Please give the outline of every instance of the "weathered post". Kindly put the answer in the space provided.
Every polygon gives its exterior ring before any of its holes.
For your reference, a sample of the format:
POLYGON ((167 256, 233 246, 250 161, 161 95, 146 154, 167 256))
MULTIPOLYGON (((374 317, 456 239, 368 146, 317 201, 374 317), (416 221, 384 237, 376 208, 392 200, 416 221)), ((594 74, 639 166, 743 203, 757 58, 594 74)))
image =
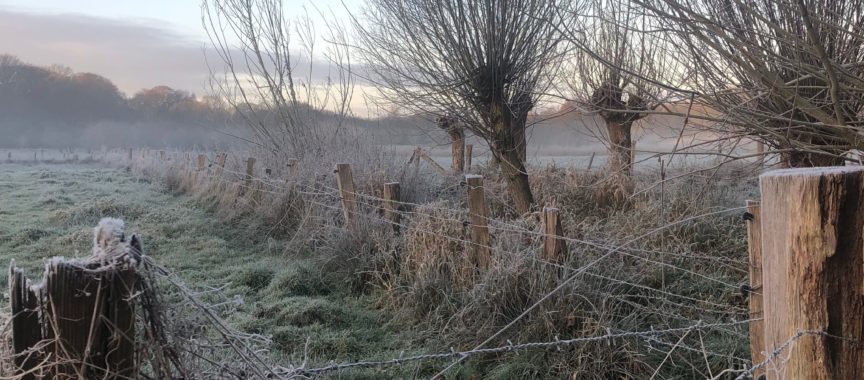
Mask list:
POLYGON ((544 231, 544 251, 543 256, 544 260, 556 263, 560 263, 564 260, 567 251, 566 242, 563 237, 563 228, 559 216, 559 209, 552 207, 544 207, 543 211, 544 231))
POLYGON ((160 161, 165 161, 165 152, 164 150, 160 150, 159 153, 160 161))
POLYGON ((864 379, 864 346, 857 342, 864 340, 864 260, 864 168, 857 166, 839 167, 775 170, 760 176, 761 197, 762 281, 765 340, 765 351, 772 352, 780 348, 801 330, 823 331, 827 334, 805 334, 796 339, 793 346, 784 351, 782 365, 766 367, 767 379, 864 379))
POLYGON ((465 175, 467 187, 469 214, 470 223, 472 227, 473 259, 475 265, 480 268, 487 268, 491 260, 491 237, 489 233, 487 221, 487 206, 485 200, 483 181, 483 177, 479 175, 465 175))
POLYGON ((134 149, 130 148, 128 150, 128 161, 130 161, 131 162, 133 158, 133 150, 134 149))
POLYGON ((290 176, 295 176, 297 171, 297 166, 298 160, 295 158, 289 158, 287 164, 289 171, 290 176))
POLYGON ((390 183, 385 183, 383 190, 383 200, 382 207, 384 211, 384 218, 390 222, 393 226, 394 231, 399 231, 401 216, 399 212, 400 202, 400 182, 392 182, 390 183))
POLYGON ((217 157, 217 164, 216 173, 215 173, 217 177, 221 177, 222 174, 224 170, 225 162, 227 157, 227 153, 222 152, 224 153, 220 153, 217 157))
MULTIPOLYGON (((761 219, 760 205, 758 201, 749 200, 745 202, 747 207, 745 217, 747 221, 747 230, 749 265, 749 286, 744 293, 749 299, 749 327, 751 354, 752 361, 755 366, 765 360, 765 340, 763 315, 762 256, 761 219)), ((764 369, 758 368, 753 374, 753 378, 758 378, 764 373, 764 369)))
POLYGON ((473 151, 473 144, 466 144, 465 149, 465 170, 470 170, 472 165, 473 151))
POLYGON ((587 168, 587 171, 590 171, 593 165, 593 163, 595 156, 596 152, 592 152, 587 168))
POLYGON ((357 206, 355 188, 350 164, 338 163, 335 167, 335 172, 337 175, 337 184, 339 188, 345 226, 349 228, 353 228, 355 222, 357 210, 357 206))
POLYGON ((206 155, 204 154, 198 154, 197 159, 197 170, 200 171, 204 171, 206 167, 206 155))
POLYGON ((247 188, 251 188, 253 180, 254 168, 254 166, 256 159, 252 157, 248 157, 250 158, 247 158, 247 164, 245 178, 245 187, 247 188))
MULTIPOLYGON (((36 369, 44 356, 45 351, 34 349, 43 338, 39 315, 39 296, 29 284, 21 270, 16 268, 14 261, 11 262, 9 276, 11 317, 12 327, 12 345, 15 353, 14 360, 16 366, 24 372, 30 369, 36 369)), ((22 374, 22 379, 28 380, 42 378, 41 373, 34 373, 22 374)))

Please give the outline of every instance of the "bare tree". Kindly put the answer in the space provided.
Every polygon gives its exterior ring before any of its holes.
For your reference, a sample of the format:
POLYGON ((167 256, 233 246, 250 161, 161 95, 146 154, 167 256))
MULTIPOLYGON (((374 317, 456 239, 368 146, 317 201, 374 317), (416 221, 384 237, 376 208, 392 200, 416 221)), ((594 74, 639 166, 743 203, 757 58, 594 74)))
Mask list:
POLYGON ((609 160, 608 166, 615 179, 612 183, 616 192, 632 193, 632 131, 634 123, 646 116, 668 99, 669 93, 655 83, 662 80, 671 81, 680 81, 680 71, 675 65, 675 61, 666 58, 668 41, 661 35, 646 33, 653 23, 651 17, 635 6, 628 0, 591 0, 588 4, 575 3, 579 8, 563 8, 569 17, 576 20, 573 24, 578 26, 564 31, 568 40, 575 48, 568 62, 568 70, 563 70, 565 81, 577 105, 593 114, 599 115, 606 127, 605 136, 608 140, 609 160))
POLYGON ((690 85, 702 94, 702 102, 723 113, 729 124, 764 141, 782 154, 787 166, 819 166, 840 164, 845 151, 861 148, 862 112, 864 108, 864 65, 860 64, 864 56, 864 2, 857 0, 774 0, 752 1, 704 0, 634 0, 664 21, 663 29, 674 35, 698 76, 690 85))
POLYGON ((348 114, 355 83, 351 71, 345 32, 339 25, 325 21, 328 33, 326 40, 335 41, 320 49, 316 46, 318 39, 311 17, 305 13, 293 20, 286 16, 282 0, 204 0, 202 5, 203 23, 216 53, 223 67, 211 68, 213 90, 226 100, 253 130, 258 145, 275 154, 285 154, 298 157, 321 150, 329 138, 340 131, 348 114), (320 119, 327 115, 331 116, 329 121, 320 119))
POLYGON ((371 0, 363 21, 355 20, 362 58, 371 65, 370 79, 381 88, 384 99, 418 113, 429 113, 455 117, 476 135, 486 140, 494 157, 498 159, 516 208, 520 212, 527 212, 534 201, 525 168, 526 150, 525 134, 528 114, 548 85, 551 72, 556 69, 560 56, 559 44, 561 40, 554 21, 559 17, 557 0, 371 0))

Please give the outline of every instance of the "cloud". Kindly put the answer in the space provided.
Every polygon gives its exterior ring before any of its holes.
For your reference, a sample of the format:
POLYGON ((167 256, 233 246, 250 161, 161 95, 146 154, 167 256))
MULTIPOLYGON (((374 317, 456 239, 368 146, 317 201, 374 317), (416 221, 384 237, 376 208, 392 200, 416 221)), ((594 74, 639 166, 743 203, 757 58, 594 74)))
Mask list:
POLYGON ((132 93, 143 88, 162 84, 201 93, 209 76, 203 54, 206 43, 162 27, 155 21, 125 20, 116 20, 76 14, 41 14, 13 11, 0 11, 0 35, 4 36, 0 41, 0 52, 14 55, 27 62, 39 65, 62 64, 80 72, 91 72, 110 78, 123 92, 132 93))
MULTIPOLYGON (((0 10, 0 35, 4 36, 0 41, 0 54, 6 53, 16 56, 25 62, 42 66, 57 64, 69 67, 76 72, 91 72, 108 78, 129 96, 142 89, 164 85, 201 94, 208 92, 210 75, 207 62, 217 71, 225 67, 208 41, 180 33, 156 20, 126 19, 113 19, 74 13, 39 13, 15 10, 0 10)), ((316 59, 312 66, 313 74, 311 79, 316 86, 325 83, 328 75, 335 75, 336 67, 328 64, 325 59, 316 59)), ((297 82, 305 82, 310 68, 308 60, 298 54, 292 57, 296 70, 294 74, 297 82)), ((351 106, 357 112, 366 113, 362 100, 364 93, 370 93, 368 86, 362 79, 355 77, 358 88, 351 106)), ((243 62, 242 53, 232 49, 231 54, 237 63, 243 62)), ((362 65, 355 65, 354 70, 362 69, 362 65)))

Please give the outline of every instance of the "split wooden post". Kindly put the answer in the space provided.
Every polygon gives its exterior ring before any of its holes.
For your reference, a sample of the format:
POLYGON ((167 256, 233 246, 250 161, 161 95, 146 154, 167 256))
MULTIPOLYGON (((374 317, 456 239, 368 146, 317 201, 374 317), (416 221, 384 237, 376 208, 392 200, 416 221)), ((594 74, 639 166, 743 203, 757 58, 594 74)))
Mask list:
POLYGON ((343 217, 346 228, 353 228, 355 224, 357 212, 357 206, 355 188, 350 164, 342 163, 336 163, 334 172, 337 174, 337 184, 340 192, 340 196, 343 213, 343 217))
POLYGON ((776 170, 762 175, 760 179, 761 196, 762 286, 765 338, 765 352, 772 352, 782 348, 783 365, 765 367, 767 379, 864 379, 864 346, 857 342, 864 340, 864 264, 864 208, 864 166, 838 167, 776 170), (806 331, 825 331, 824 336, 806 331), (790 339, 796 339, 792 347, 787 344, 790 339))
POLYGON ((550 262, 559 263, 565 259, 567 252, 566 242, 563 237, 563 228, 559 216, 559 212, 558 208, 552 207, 544 207, 543 211, 544 231, 544 248, 543 259, 550 262))
POLYGON ((206 166, 206 155, 204 154, 198 154, 197 159, 197 171, 201 171, 205 170, 206 166))
POLYGON ((297 171, 297 166, 298 160, 295 158, 290 158, 288 159, 287 168, 288 166, 290 176, 295 176, 297 171))
POLYGON ((247 158, 247 164, 245 178, 245 184, 246 188, 250 188, 252 185, 254 170, 254 165, 256 161, 256 159, 252 157, 248 157, 250 158, 247 158))
POLYGON ((471 169, 473 154, 473 144, 466 144, 465 147, 465 170, 467 171, 471 169))
MULTIPOLYGON (((763 303, 762 270, 762 248, 760 203, 749 199, 746 203, 747 209, 745 216, 747 223, 747 230, 749 265, 749 287, 743 292, 749 299, 749 327, 751 354, 753 366, 765 361, 765 344, 763 303)), ((758 379, 764 372, 764 368, 757 368, 752 377, 758 379)))
MULTIPOLYGON (((45 354, 44 350, 35 350, 28 352, 43 340, 41 324, 39 316, 39 296, 30 285, 21 270, 16 268, 13 260, 10 266, 9 278, 11 311, 12 333, 12 345, 15 353, 21 353, 14 356, 15 366, 24 372, 30 369, 36 369, 45 354)), ((23 380, 38 379, 43 377, 40 371, 36 373, 21 374, 23 380)))
POLYGON ((470 223, 472 227, 473 259, 476 266, 483 269, 487 268, 491 260, 491 237, 489 233, 487 220, 488 216, 483 184, 483 177, 479 175, 466 175, 465 178, 467 186, 469 214, 470 223))
POLYGON ((400 207, 400 183, 397 182, 384 183, 383 194, 383 198, 382 207, 384 211, 384 216, 393 226, 393 230, 398 232, 399 230, 401 220, 400 207))

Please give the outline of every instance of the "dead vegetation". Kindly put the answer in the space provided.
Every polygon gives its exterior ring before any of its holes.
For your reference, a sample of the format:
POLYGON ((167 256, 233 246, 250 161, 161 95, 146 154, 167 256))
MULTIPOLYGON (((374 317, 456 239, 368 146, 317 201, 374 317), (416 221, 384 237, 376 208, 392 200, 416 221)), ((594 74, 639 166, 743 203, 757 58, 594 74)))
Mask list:
MULTIPOLYGON (((290 277, 277 279, 265 268, 244 274, 241 281, 277 295, 287 288, 298 294, 347 291, 377 299, 376 304, 396 315, 390 323, 410 328, 419 345, 441 349, 449 347, 471 348, 514 320, 508 331, 490 345, 602 335, 614 331, 639 331, 747 319, 746 303, 738 289, 748 276, 744 232, 738 207, 755 186, 733 180, 746 168, 725 168, 655 186, 659 173, 637 173, 637 194, 624 200, 602 196, 603 175, 570 168, 549 167, 532 171, 531 179, 538 201, 559 207, 569 252, 561 264, 542 261, 542 225, 534 213, 522 217, 512 206, 505 184, 496 179, 497 173, 479 168, 487 177, 486 196, 490 212, 492 262, 485 271, 470 264, 471 230, 467 225, 464 186, 458 177, 440 177, 410 166, 361 164, 354 169, 361 223, 351 230, 343 226, 334 175, 322 171, 292 177, 285 173, 261 175, 264 167, 279 167, 278 161, 262 160, 249 187, 239 167, 227 166, 219 179, 213 167, 199 172, 176 159, 166 162, 153 159, 133 163, 133 170, 163 180, 169 191, 190 194, 225 221, 258 235, 285 238, 284 255, 315 257, 319 267, 290 277), (399 179, 406 195, 400 208, 402 219, 394 233, 394 225, 382 217, 379 198, 382 183, 399 179)), ((459 376, 575 378, 647 377, 656 372, 668 376, 711 377, 711 373, 750 366, 745 327, 734 327, 675 337, 635 337, 618 341, 581 344, 559 350, 481 356, 460 366, 459 376)), ((303 324, 324 320, 339 324, 339 313, 322 304, 286 313, 262 308, 257 315, 261 319, 303 324)), ((279 330, 272 338, 281 351, 305 352, 306 341, 294 330, 279 330)), ((433 375, 445 366, 425 364, 414 369, 422 376, 433 375)), ((313 356, 326 355, 328 346, 317 346, 312 335, 313 356)), ((367 373, 355 370, 353 377, 367 373)))

